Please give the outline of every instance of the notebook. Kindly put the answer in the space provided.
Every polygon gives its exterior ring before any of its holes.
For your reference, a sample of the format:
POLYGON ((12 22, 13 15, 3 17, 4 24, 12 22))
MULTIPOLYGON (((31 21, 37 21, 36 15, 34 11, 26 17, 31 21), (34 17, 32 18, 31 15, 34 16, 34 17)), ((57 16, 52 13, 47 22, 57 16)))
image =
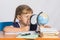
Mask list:
POLYGON ((16 38, 22 38, 33 39, 38 38, 38 34, 31 34, 27 33, 29 34, 21 34, 23 35, 19 34, 16 38))

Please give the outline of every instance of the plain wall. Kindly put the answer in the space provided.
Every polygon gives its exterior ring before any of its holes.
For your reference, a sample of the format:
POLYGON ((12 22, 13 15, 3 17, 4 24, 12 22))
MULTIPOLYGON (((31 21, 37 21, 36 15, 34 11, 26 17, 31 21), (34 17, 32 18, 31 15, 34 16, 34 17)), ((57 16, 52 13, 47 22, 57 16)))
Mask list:
POLYGON ((49 20, 48 25, 51 25, 49 26, 54 27, 58 29, 59 31, 60 27, 60 0, 0 0, 0 22, 9 21, 13 21, 16 7, 22 4, 24 4, 28 5, 32 8, 34 13, 37 14, 41 11, 43 11, 47 13, 49 17, 49 20))

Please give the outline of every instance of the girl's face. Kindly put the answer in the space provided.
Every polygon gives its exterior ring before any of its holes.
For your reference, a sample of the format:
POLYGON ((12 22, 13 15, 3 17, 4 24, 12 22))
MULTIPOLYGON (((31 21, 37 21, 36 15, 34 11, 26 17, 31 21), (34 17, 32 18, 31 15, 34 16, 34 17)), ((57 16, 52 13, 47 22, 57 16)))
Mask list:
POLYGON ((19 19, 22 24, 27 26, 30 25, 30 18, 32 14, 31 12, 26 14, 21 14, 20 17, 20 19, 19 19))

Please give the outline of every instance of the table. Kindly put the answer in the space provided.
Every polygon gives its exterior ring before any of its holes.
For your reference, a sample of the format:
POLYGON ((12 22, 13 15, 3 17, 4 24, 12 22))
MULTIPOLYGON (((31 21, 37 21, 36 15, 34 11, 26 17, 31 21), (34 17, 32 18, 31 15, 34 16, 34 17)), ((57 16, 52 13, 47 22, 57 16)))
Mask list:
MULTIPOLYGON (((4 34, 3 31, 0 31, 0 38, 16 38, 17 34, 4 34)), ((60 38, 60 30, 59 33, 58 38, 60 38)), ((42 37, 43 38, 46 36, 42 37)), ((53 38, 54 38, 54 37, 53 36, 53 38)))
POLYGON ((17 34, 4 34, 3 31, 0 31, 0 38, 16 38, 17 34))

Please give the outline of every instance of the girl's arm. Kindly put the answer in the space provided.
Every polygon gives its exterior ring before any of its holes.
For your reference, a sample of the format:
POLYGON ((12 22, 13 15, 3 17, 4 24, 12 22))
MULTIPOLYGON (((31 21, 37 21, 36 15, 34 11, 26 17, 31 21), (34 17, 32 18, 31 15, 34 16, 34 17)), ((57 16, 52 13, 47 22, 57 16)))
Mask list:
POLYGON ((19 28, 15 28, 12 26, 6 26, 3 31, 6 32, 19 32, 21 30, 19 28))
POLYGON ((7 26, 4 28, 4 32, 25 32, 29 31, 29 28, 28 27, 24 28, 16 28, 12 26, 7 26))

